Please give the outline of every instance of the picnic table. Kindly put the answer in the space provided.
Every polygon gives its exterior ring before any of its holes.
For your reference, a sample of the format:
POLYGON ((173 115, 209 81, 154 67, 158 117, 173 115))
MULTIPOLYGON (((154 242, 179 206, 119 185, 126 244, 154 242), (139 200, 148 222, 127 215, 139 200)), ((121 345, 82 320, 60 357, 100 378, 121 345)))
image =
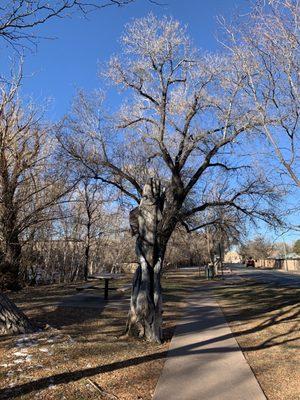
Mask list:
POLYGON ((104 281, 104 299, 106 300, 108 299, 109 283, 110 280, 116 280, 121 278, 125 275, 121 274, 105 273, 101 274, 95 274, 88 276, 88 279, 93 280, 99 280, 104 281))

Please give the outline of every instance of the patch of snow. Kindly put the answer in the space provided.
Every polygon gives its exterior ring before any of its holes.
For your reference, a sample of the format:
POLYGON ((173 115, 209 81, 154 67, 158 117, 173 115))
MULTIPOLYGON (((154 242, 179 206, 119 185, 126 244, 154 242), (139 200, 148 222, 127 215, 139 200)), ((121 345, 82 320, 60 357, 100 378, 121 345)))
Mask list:
POLYGON ((33 347, 37 346, 37 341, 34 339, 29 338, 25 337, 25 338, 18 339, 15 341, 16 345, 16 347, 21 348, 33 347))
POLYGON ((27 351, 28 350, 24 349, 23 350, 15 352, 13 354, 18 357, 26 357, 27 355, 27 351))
POLYGON ((49 353, 49 349, 45 347, 43 347, 39 349, 40 352, 49 353))
POLYGON ((16 364, 19 364, 24 362, 24 359, 17 359, 13 361, 15 365, 16 364))

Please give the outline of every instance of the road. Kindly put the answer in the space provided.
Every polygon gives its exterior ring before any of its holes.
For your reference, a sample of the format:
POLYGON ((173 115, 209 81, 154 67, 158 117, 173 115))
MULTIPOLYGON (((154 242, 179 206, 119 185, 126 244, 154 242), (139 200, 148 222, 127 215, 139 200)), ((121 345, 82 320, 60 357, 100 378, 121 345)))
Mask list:
POLYGON ((241 276, 250 278, 254 279, 262 283, 271 284, 278 286, 289 287, 293 287, 300 288, 300 274, 296 272, 297 273, 289 272, 281 272, 274 270, 266 270, 251 268, 247 268, 240 264, 233 264, 229 267, 234 271, 235 271, 241 276))

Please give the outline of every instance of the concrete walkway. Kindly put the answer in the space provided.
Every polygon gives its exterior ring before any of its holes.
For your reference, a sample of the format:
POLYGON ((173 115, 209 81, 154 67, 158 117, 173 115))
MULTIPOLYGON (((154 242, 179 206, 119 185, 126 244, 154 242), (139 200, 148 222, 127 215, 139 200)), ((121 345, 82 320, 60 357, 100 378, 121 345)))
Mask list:
POLYGON ((243 355, 217 303, 213 300, 208 291, 199 291, 190 298, 188 306, 185 310, 185 316, 177 327, 171 342, 166 362, 154 394, 153 400, 266 400, 261 388, 243 355))
POLYGON ((276 270, 268 269, 270 270, 255 268, 246 268, 240 264, 231 267, 233 271, 243 278, 250 278, 264 284, 275 285, 279 287, 291 287, 299 288, 300 284, 300 275, 298 271, 290 271, 276 270))

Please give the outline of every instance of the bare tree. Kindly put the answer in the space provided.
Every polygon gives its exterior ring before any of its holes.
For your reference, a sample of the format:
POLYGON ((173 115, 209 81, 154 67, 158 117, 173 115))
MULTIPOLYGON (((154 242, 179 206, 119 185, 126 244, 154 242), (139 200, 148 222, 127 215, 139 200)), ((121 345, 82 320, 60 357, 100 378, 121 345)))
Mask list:
POLYGON ((233 209, 239 213, 268 220, 275 216, 275 209, 270 207, 275 197, 273 188, 269 187, 264 176, 241 162, 240 156, 243 150, 243 134, 263 125, 263 121, 244 99, 245 74, 240 70, 239 61, 231 56, 217 57, 201 54, 193 48, 184 28, 171 18, 158 19, 152 15, 138 20, 128 26, 122 40, 124 48, 121 57, 112 57, 106 76, 124 90, 125 101, 119 114, 105 122, 102 96, 95 97, 80 95, 75 104, 73 115, 65 120, 60 128, 61 142, 71 161, 95 179, 108 183, 139 205, 130 214, 131 231, 136 237, 136 249, 139 265, 134 277, 130 309, 127 327, 128 334, 137 334, 151 341, 162 341, 162 302, 160 280, 167 243, 176 226, 181 223, 191 224, 194 214, 202 215, 201 227, 213 222, 207 219, 207 209, 233 209))
POLYGON ((92 244, 94 239, 99 239, 105 230, 109 230, 107 225, 108 213, 105 213, 103 209, 105 201, 107 201, 104 197, 105 190, 103 183, 102 185, 97 182, 85 178, 80 183, 73 195, 75 208, 76 208, 75 213, 73 211, 73 218, 77 219, 74 222, 80 226, 81 230, 79 238, 84 244, 84 255, 83 276, 86 281, 90 272, 90 256, 92 244))
POLYGON ((300 253, 300 241, 299 239, 295 241, 293 245, 293 252, 294 252, 299 255, 300 253))
POLYGON ((23 46, 27 44, 35 44, 39 37, 36 28, 45 23, 49 20, 62 18, 68 16, 73 11, 79 11, 85 15, 97 9, 104 8, 110 6, 122 6, 133 2, 136 0, 93 0, 89 1, 81 0, 54 0, 50 1, 42 0, 15 0, 5 1, 0 2, 0 37, 14 47, 19 46, 23 46))
POLYGON ((262 236, 258 236, 251 240, 250 240, 241 244, 238 251, 241 256, 245 259, 246 257, 250 257, 250 256, 255 259, 264 259, 270 256, 272 252, 274 249, 274 244, 267 240, 262 236))
MULTIPOLYGON (((0 289, 18 289, 20 285, 19 279, 22 256, 22 247, 26 239, 26 234, 30 227, 37 226, 55 218, 52 208, 66 193, 70 188, 67 174, 55 166, 53 141, 53 137, 50 142, 49 129, 41 125, 39 116, 32 105, 22 106, 18 93, 21 80, 21 74, 10 85, 4 84, 0 87, 0 236, 4 253, 0 266, 0 289)), ((1 306, 0 331, 6 330, 13 332, 17 331, 19 326, 25 326, 23 315, 19 314, 20 323, 13 323, 10 318, 12 311, 17 309, 11 304, 10 311, 4 304, 8 304, 8 299, 4 299, 4 302, 1 306)), ((16 316, 13 321, 17 320, 16 316)))
POLYGON ((239 61, 240 66, 244 74, 246 84, 244 88, 247 101, 251 101, 254 109, 263 122, 262 131, 271 147, 271 153, 275 155, 281 166, 281 172, 290 177, 295 184, 300 188, 300 161, 299 154, 300 138, 299 133, 300 101, 300 6, 299 0, 271 0, 267 2, 263 1, 256 4, 249 16, 230 26, 222 21, 229 38, 225 44, 239 61))
POLYGON ((49 129, 40 124, 39 117, 32 105, 23 108, 18 96, 18 90, 21 78, 19 77, 8 86, 4 84, 1 88, 1 95, 0 110, 1 114, 0 149, 0 180, 1 233, 4 244, 4 260, 2 266, 7 272, 8 278, 2 269, 2 280, 3 286, 17 286, 21 253, 20 236, 31 226, 39 224, 52 218, 49 214, 49 208, 70 189, 66 186, 67 175, 55 167, 55 161, 51 156, 54 152, 54 147, 50 143, 49 129))

